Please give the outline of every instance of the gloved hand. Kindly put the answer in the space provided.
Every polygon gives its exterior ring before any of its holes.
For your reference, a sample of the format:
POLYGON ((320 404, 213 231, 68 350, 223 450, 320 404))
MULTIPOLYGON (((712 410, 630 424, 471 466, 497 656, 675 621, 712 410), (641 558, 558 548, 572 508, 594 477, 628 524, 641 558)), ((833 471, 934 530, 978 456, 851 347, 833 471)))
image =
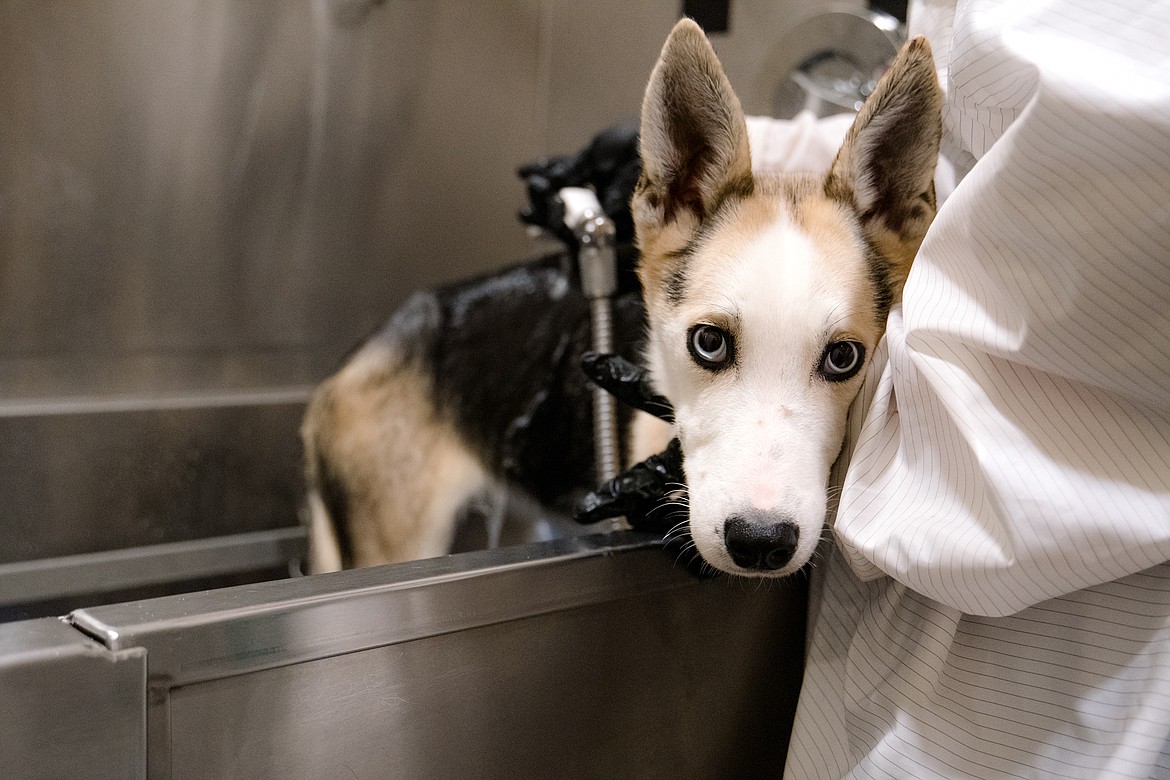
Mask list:
MULTIPOLYGON (((679 559, 692 573, 706 577, 715 573, 696 552, 686 524, 687 516, 685 500, 670 502, 669 494, 685 489, 685 475, 680 441, 674 437, 664 451, 636 464, 585 496, 574 517, 580 523, 591 524, 610 517, 625 516, 631 527, 637 530, 665 534, 664 549, 677 554, 679 559)), ((669 422, 673 421, 673 408, 666 398, 653 392, 642 368, 618 355, 603 355, 587 352, 582 357, 582 368, 592 381, 626 404, 669 422)))
POLYGON ((654 393, 646 377, 644 369, 620 355, 611 354, 603 355, 588 351, 582 355, 581 362, 583 371, 592 382, 605 390, 627 405, 646 412, 667 422, 674 422, 673 409, 668 399, 660 395, 654 393))
POLYGON ((682 456, 679 440, 674 438, 663 453, 654 455, 633 466, 586 495, 579 505, 574 518, 580 523, 591 524, 610 517, 624 516, 634 529, 664 534, 680 520, 679 513, 685 518, 685 508, 680 504, 667 508, 664 500, 670 493, 681 488, 685 478, 682 466, 682 456))
POLYGON ((633 243, 633 227, 629 204, 641 171, 641 163, 638 151, 638 129, 636 125, 617 125, 597 134, 586 147, 576 154, 541 159, 522 166, 517 172, 526 185, 529 204, 520 214, 521 221, 547 229, 571 247, 576 245, 576 238, 563 222, 563 205, 558 196, 559 190, 568 186, 593 188, 606 215, 615 223, 618 244, 633 243))

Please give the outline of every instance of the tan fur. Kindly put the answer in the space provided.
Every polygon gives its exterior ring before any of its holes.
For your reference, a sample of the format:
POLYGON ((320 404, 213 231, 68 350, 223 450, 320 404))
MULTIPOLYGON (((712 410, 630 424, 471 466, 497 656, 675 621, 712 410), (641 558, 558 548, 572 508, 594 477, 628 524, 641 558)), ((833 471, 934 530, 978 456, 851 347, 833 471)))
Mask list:
POLYGON ((851 220, 844 205, 838 201, 828 198, 819 190, 798 201, 794 213, 794 219, 816 245, 823 250, 826 261, 834 266, 834 272, 845 273, 856 268, 856 264, 849 262, 857 252, 856 234, 850 228, 851 220))
POLYGON ((308 517, 309 543, 307 572, 312 574, 339 571, 344 568, 339 542, 330 515, 320 495, 315 488, 310 487, 306 499, 308 517))
POLYGON ((653 454, 664 452, 673 435, 671 426, 658 418, 646 413, 638 411, 634 415, 628 430, 628 448, 630 455, 629 459, 630 463, 638 463, 653 454))
MULTIPOLYGON (((428 378, 383 341, 371 341, 314 392, 301 430, 305 454, 310 536, 310 570, 313 574, 343 569, 335 524, 344 523, 354 553, 348 566, 361 567, 444 555, 450 550, 459 509, 479 493, 500 488, 474 450, 436 410, 428 378), (331 517, 321 492, 325 479, 336 481, 332 488, 345 496, 345 517, 331 517), (319 471, 323 463, 331 471, 327 476, 319 471)), ((636 414, 629 429, 631 457, 636 461, 663 450, 670 438, 669 426, 645 413, 636 414)))
MULTIPOLYGON (((427 380, 382 344, 370 343, 313 394, 302 431, 310 489, 320 484, 324 476, 317 471, 320 461, 328 463, 346 496, 347 533, 351 536, 355 567, 438 556, 447 553, 454 533, 456 512, 472 496, 485 488, 489 480, 484 468, 449 423, 436 415, 427 380)), ((314 571, 341 568, 330 519, 319 494, 310 494, 314 571)))

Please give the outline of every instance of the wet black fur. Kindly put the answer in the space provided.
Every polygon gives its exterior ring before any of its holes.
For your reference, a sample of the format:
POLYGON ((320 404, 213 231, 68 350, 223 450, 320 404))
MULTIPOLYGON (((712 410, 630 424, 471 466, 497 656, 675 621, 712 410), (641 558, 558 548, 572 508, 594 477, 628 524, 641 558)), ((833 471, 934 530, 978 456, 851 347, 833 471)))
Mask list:
MULTIPOLYGON (((412 366, 429 379, 438 414, 449 421, 483 458, 486 466, 497 477, 521 487, 541 503, 568 513, 585 493, 595 487, 591 386, 580 367, 581 355, 592 347, 588 305, 580 288, 575 264, 568 253, 561 253, 414 295, 375 338, 391 342, 406 353, 412 366)), ((619 291, 614 299, 615 343, 618 353, 637 359, 644 343, 644 311, 631 257, 622 258, 619 291)), ((628 423, 629 411, 620 409, 622 425, 628 423)))

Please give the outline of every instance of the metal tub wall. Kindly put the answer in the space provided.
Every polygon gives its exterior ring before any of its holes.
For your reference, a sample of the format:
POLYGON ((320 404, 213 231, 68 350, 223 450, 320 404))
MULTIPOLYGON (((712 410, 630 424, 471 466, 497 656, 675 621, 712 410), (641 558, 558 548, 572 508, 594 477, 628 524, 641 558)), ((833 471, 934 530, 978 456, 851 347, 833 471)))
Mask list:
POLYGON ((806 592, 802 578, 762 588, 731 579, 697 580, 674 565, 672 558, 633 533, 556 542, 82 610, 70 616, 71 628, 52 620, 0 625, 0 682, 5 684, 6 705, 0 716, 0 774, 7 778, 349 778, 780 777, 800 681, 806 592), (50 623, 59 657, 29 656, 29 627, 42 630, 50 623), (79 669, 79 655, 92 668, 49 686, 47 672, 79 669), (108 696, 109 705, 87 709, 97 695, 108 696), (126 672, 114 691, 111 670, 126 672))
MULTIPOLYGON (((8 576, 26 577, 25 561, 294 528, 301 489, 296 425, 310 387, 414 289, 492 269, 535 252, 514 217, 524 198, 514 166, 548 154, 573 151, 603 126, 636 116, 645 79, 681 3, 676 0, 646 2, 327 0, 0 0, 0 253, 0 469, 0 537, 13 541, 0 548, 0 607, 12 602, 8 576)), ((715 39, 749 111, 766 111, 768 90, 758 90, 772 47, 818 0, 735 0, 730 32, 715 39)), ((58 561, 61 580, 53 591, 93 592, 111 588, 89 561, 58 561)))
POLYGON ((140 648, 112 651, 54 617, 0 625, 0 771, 0 776, 17 780, 101 779, 118 780, 143 777, 146 763, 146 651, 140 648))

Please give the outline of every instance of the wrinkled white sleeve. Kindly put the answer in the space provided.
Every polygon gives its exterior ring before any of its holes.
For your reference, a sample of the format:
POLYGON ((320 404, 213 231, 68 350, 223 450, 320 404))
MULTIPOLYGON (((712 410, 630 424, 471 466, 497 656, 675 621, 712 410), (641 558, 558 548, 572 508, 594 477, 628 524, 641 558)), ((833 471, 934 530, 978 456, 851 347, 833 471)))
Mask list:
POLYGON ((888 361, 876 382, 850 462, 835 525, 836 537, 855 572, 866 580, 884 574, 941 603, 974 615, 1007 615, 1053 597, 1132 574, 1170 559, 1170 4, 1135 2, 964 2, 936 2, 919 3, 912 21, 926 23, 945 90, 944 151, 966 174, 936 216, 907 282, 901 311, 893 312, 887 335, 888 361))
POLYGON ((846 113, 818 119, 810 112, 805 111, 790 120, 750 116, 746 118, 753 171, 765 173, 800 172, 824 172, 828 170, 854 118, 854 114, 846 113))

